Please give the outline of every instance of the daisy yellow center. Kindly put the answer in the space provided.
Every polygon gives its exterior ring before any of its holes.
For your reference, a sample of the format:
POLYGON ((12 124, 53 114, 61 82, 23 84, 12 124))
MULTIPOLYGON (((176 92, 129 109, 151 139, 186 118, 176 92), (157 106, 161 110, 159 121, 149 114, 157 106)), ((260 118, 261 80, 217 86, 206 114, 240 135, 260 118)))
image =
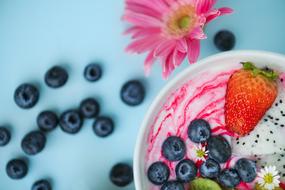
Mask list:
POLYGON ((187 35, 194 27, 197 20, 195 9, 192 5, 183 5, 172 11, 168 16, 166 20, 166 26, 165 30, 167 34, 168 35, 172 37, 181 37, 187 35))
POLYGON ((273 182, 273 180, 274 178, 272 174, 266 174, 264 177, 264 182, 268 184, 274 183, 273 182))
POLYGON ((205 156, 205 152, 202 150, 197 150, 196 153, 197 157, 202 158, 205 156))

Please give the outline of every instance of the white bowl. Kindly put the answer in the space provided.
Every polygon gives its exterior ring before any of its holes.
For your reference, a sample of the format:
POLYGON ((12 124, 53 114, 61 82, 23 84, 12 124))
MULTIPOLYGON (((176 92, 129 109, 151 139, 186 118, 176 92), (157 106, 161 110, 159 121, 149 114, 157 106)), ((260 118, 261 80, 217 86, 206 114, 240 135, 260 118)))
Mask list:
POLYGON ((145 190, 149 189, 150 184, 145 173, 145 156, 146 150, 148 145, 146 140, 149 134, 149 127, 154 120, 154 118, 160 110, 166 99, 170 94, 172 92, 184 83, 188 81, 189 77, 190 76, 201 71, 211 67, 222 67, 226 69, 229 65, 238 63, 244 61, 250 61, 261 67, 270 64, 271 68, 285 71, 285 56, 280 54, 262 51, 250 51, 245 50, 241 51, 232 51, 218 54, 204 59, 200 61, 195 64, 190 66, 182 72, 172 80, 162 89, 153 102, 150 107, 146 114, 141 126, 137 139, 134 156, 134 177, 136 190, 145 190))

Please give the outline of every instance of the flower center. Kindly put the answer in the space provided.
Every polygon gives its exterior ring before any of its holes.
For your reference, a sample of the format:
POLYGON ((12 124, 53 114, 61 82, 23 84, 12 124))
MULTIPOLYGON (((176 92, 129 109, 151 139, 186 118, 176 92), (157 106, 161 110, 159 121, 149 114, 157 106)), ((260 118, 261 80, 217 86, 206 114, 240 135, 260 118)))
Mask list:
POLYGON ((185 29, 189 28, 189 26, 191 23, 191 18, 189 16, 185 16, 181 18, 178 20, 178 25, 180 29, 185 29))
POLYGON ((198 150, 197 149, 196 154, 198 158, 203 158, 205 156, 205 152, 202 150, 198 150))
POLYGON ((269 184, 273 183, 273 178, 272 174, 266 174, 264 177, 264 179, 265 183, 269 184))
POLYGON ((165 34, 171 37, 181 37, 187 35, 194 27, 197 20, 195 9, 192 5, 182 5, 174 10, 168 15, 167 16, 165 20, 165 34))

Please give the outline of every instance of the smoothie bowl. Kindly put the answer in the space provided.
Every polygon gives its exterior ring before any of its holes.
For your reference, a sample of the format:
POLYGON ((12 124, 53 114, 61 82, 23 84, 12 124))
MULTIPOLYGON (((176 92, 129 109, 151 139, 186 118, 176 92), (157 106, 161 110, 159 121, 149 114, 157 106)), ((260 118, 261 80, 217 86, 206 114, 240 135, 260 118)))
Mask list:
POLYGON ((234 51, 216 55, 205 59, 187 69, 170 82, 166 86, 155 99, 147 113, 142 124, 137 141, 134 158, 134 172, 136 190, 214 190, 227 189, 250 190, 275 190, 284 189, 285 175, 285 72, 285 57, 274 53, 259 51, 234 51))

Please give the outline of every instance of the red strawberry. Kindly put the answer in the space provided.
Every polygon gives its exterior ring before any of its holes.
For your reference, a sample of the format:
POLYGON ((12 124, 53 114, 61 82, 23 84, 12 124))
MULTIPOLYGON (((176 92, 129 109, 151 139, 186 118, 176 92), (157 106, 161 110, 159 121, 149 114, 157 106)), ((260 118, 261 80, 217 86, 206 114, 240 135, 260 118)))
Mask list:
POLYGON ((227 87, 225 109, 225 116, 226 128, 230 131, 235 133, 241 136, 245 135, 252 131, 268 109, 270 108, 274 101, 276 97, 278 92, 276 79, 279 75, 277 73, 271 70, 267 69, 260 69, 256 67, 250 62, 245 62, 247 63, 243 63, 243 68, 235 72, 230 78, 228 82, 227 87))

